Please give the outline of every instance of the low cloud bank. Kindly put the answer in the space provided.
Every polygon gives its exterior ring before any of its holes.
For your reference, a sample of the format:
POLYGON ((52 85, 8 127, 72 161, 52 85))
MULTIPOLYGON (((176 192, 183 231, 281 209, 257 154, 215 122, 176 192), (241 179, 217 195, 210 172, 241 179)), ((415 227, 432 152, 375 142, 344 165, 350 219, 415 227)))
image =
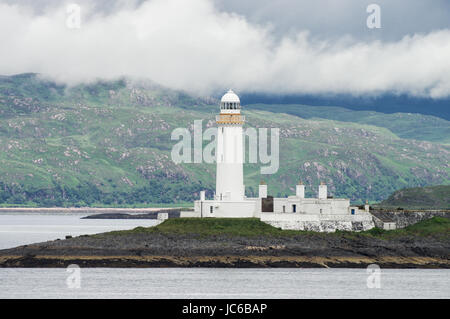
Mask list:
POLYGON ((276 37, 268 26, 252 24, 243 16, 219 11, 211 0, 150 0, 138 6, 121 5, 111 12, 101 14, 92 10, 88 5, 81 5, 81 29, 67 28, 66 6, 48 8, 44 13, 37 14, 29 8, 8 4, 0 4, 0 74, 13 74, 27 72, 37 72, 69 85, 101 79, 113 79, 123 76, 149 79, 169 87, 204 94, 230 87, 249 92, 318 94, 329 93, 349 94, 353 95, 395 93, 436 98, 450 97, 450 29, 444 29, 425 34, 407 36, 396 42, 361 42, 344 37, 339 40, 317 40, 305 30, 294 35, 276 37))

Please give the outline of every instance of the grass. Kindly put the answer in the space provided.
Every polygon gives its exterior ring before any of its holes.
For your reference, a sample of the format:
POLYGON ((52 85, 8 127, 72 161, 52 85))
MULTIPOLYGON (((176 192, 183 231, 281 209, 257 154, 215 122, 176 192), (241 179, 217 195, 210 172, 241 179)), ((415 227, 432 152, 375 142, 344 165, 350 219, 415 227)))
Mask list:
POLYGON ((325 119, 346 122, 350 122, 371 125, 387 129, 401 138, 412 139, 445 143, 450 142, 450 130, 449 121, 438 117, 420 114, 400 113, 387 114, 380 112, 360 110, 361 111, 347 109, 342 107, 320 106, 315 106, 288 104, 255 104, 251 105, 246 105, 246 109, 262 110, 274 112, 290 114, 306 119, 325 119))
POLYGON ((450 209, 450 185, 439 185, 435 186, 421 187, 412 188, 408 188, 397 191, 379 205, 381 208, 390 209, 400 207, 404 209, 442 209, 446 210, 450 209))
POLYGON ((376 228, 366 231, 365 233, 373 236, 382 238, 387 239, 394 237, 405 236, 419 236, 426 237, 430 236, 449 237, 450 235, 450 219, 442 217, 434 217, 403 228, 394 230, 383 230, 376 228))
POLYGON ((115 231, 106 233, 110 235, 124 235, 140 233, 156 233, 181 235, 194 234, 200 236, 213 236, 224 235, 250 237, 257 236, 275 236, 296 235, 307 232, 301 231, 282 230, 260 221, 258 218, 176 218, 174 219, 169 219, 154 227, 138 227, 131 230, 115 231))
POLYGON ((303 236, 307 235, 328 236, 341 236, 347 238, 351 238, 357 236, 368 236, 383 239, 387 239, 405 236, 444 236, 448 237, 450 234, 450 219, 439 217, 433 217, 402 229, 392 230, 384 230, 377 228, 361 232, 337 231, 334 233, 321 233, 309 231, 286 230, 282 230, 265 223, 256 218, 183 218, 169 219, 154 227, 138 227, 131 230, 117 231, 110 232, 105 234, 112 235, 125 235, 145 233, 155 233, 175 235, 186 235, 191 234, 204 237, 223 235, 249 237, 261 236, 280 237, 303 236))
POLYGON ((429 237, 450 238, 450 219, 442 217, 434 217, 429 219, 421 221, 415 224, 403 228, 392 230, 384 230, 376 227, 366 231, 359 232, 337 231, 333 234, 338 234, 346 238, 354 238, 360 236, 367 236, 386 240, 409 236, 418 237, 429 237))

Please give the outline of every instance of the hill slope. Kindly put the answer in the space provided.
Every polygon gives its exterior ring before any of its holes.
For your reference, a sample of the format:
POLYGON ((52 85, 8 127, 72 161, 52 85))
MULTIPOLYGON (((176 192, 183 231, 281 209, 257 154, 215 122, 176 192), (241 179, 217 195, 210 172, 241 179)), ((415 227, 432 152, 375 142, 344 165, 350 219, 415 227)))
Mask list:
POLYGON ((450 185, 442 185, 440 186, 434 186, 410 188, 399 190, 395 192, 387 199, 380 203, 381 206, 390 207, 401 207, 407 209, 450 209, 450 185))
POLYGON ((397 113, 413 113, 429 115, 450 121, 450 98, 437 99, 426 97, 411 96, 403 94, 389 93, 376 96, 364 95, 342 94, 307 95, 297 94, 285 94, 277 95, 261 93, 245 93, 241 95, 241 99, 246 104, 268 103, 269 104, 301 104, 313 106, 332 106, 344 107, 350 110, 360 111, 362 110, 388 114, 397 113))
MULTIPOLYGON (((210 197, 215 188, 215 164, 174 164, 169 153, 177 141, 171 141, 171 132, 176 128, 192 128, 194 120, 203 119, 204 128, 213 126, 218 109, 216 102, 206 98, 196 98, 149 83, 134 83, 129 81, 101 82, 69 88, 43 80, 31 73, 17 76, 0 78, 0 204, 58 205, 130 205, 152 203, 186 202, 197 198, 200 190, 206 189, 210 197)), ((261 178, 269 183, 269 194, 277 196, 295 193, 295 184, 301 178, 307 185, 307 196, 316 195, 317 185, 322 181, 328 182, 331 195, 348 197, 357 201, 384 199, 399 188, 439 184, 450 184, 450 146, 439 143, 400 138, 385 127, 317 118, 305 119, 287 114, 245 109, 248 127, 280 127, 280 168, 276 174, 261 177, 258 164, 245 164, 245 180, 248 195, 254 195, 261 178)))
POLYGON ((346 122, 350 122, 377 126, 387 128, 399 137, 407 139, 412 139, 437 142, 450 144, 450 121, 437 117, 414 113, 400 113, 388 114, 371 111, 356 111, 340 107, 322 106, 313 106, 293 104, 254 104, 246 106, 247 108, 290 114, 307 119, 315 119, 320 118, 346 122))

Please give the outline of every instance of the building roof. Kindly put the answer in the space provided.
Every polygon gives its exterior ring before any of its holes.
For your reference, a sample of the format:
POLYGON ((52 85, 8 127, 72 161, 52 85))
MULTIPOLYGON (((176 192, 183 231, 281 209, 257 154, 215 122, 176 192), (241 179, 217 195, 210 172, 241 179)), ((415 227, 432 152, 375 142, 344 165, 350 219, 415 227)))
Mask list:
POLYGON ((240 103, 240 100, 238 96, 230 89, 221 99, 221 102, 227 102, 236 103, 240 103))

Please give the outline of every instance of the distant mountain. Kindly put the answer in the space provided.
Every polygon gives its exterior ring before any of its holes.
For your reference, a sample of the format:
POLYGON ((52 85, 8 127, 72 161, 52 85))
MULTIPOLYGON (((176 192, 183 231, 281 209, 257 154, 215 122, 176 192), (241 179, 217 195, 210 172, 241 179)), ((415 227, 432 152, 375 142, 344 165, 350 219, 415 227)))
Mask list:
POLYGON ((247 109, 253 109, 273 112, 290 114, 301 117, 305 119, 327 119, 345 122, 350 122, 371 125, 386 128, 397 135, 402 138, 437 142, 450 144, 450 121, 438 117, 414 113, 398 113, 388 114, 372 111, 356 111, 340 107, 313 106, 303 105, 281 104, 251 104, 246 106, 247 109))
MULTIPOLYGON (((49 206, 72 205, 142 205, 150 203, 178 203, 189 202, 198 197, 200 190, 207 189, 207 196, 212 196, 215 186, 215 164, 175 164, 170 157, 171 150, 176 141, 171 141, 171 132, 179 127, 192 129, 193 120, 203 119, 204 128, 213 126, 218 109, 217 100, 193 97, 185 93, 168 89, 155 84, 122 80, 81 85, 70 88, 42 79, 32 73, 0 78, 0 205, 24 204, 49 206)), ((357 202, 382 200, 400 188, 450 183, 450 145, 445 144, 446 139, 434 127, 445 126, 446 121, 427 116, 414 116, 394 115, 387 119, 382 115, 334 109, 326 111, 320 116, 306 107, 299 116, 243 106, 247 127, 280 127, 280 168, 276 174, 261 176, 258 164, 245 164, 244 170, 247 195, 254 196, 261 178, 268 183, 269 194, 276 196, 289 195, 295 193, 295 184, 301 179, 307 185, 307 196, 316 195, 318 184, 322 181, 329 183, 330 195, 350 198, 357 202), (428 133, 421 134, 414 126, 423 126, 428 133), (409 129, 417 139, 408 138, 409 129), (309 109, 313 116, 306 116, 309 109)))
POLYGON ((296 94, 278 95, 259 93, 246 93, 241 94, 241 101, 245 104, 298 104, 314 106, 327 106, 344 107, 348 109, 361 111, 366 110, 389 114, 396 113, 415 113, 427 115, 431 115, 445 119, 450 121, 450 99, 437 99, 414 97, 403 95, 386 94, 379 96, 355 96, 342 94, 340 95, 300 95, 296 94))
POLYGON ((439 186, 434 186, 410 188, 399 190, 395 192, 387 199, 380 203, 381 206, 398 208, 399 207, 406 209, 450 209, 450 185, 441 185, 439 186))

